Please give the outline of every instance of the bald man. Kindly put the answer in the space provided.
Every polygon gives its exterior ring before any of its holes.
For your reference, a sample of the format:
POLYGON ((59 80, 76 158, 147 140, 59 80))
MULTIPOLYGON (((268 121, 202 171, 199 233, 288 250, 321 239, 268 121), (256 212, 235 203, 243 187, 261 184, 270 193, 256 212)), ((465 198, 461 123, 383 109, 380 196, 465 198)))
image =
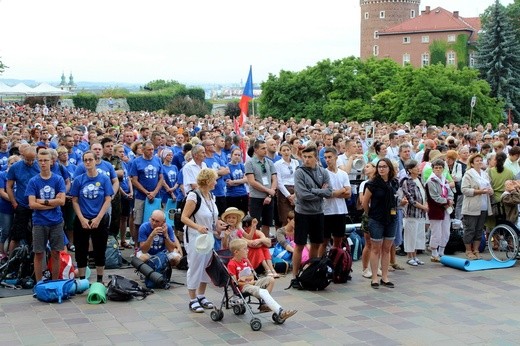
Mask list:
POLYGON ((147 261, 152 256, 160 252, 165 252, 172 266, 176 266, 179 262, 182 256, 182 251, 180 243, 175 237, 172 227, 164 222, 166 221, 164 212, 160 210, 155 210, 150 217, 148 222, 142 223, 139 229, 138 241, 140 244, 140 249, 137 254, 137 257, 143 261, 147 261))

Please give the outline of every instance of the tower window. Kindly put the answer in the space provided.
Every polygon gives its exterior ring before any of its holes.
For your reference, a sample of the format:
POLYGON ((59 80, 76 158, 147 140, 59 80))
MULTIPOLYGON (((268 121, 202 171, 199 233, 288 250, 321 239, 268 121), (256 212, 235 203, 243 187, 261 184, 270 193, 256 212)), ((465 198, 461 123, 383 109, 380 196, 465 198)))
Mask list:
POLYGON ((379 35, 377 30, 375 31, 374 32, 374 39, 379 39, 379 35))
POLYGON ((365 20, 368 20, 369 18, 369 12, 365 12, 364 15, 365 20))
POLYGON ((430 57, 429 53, 423 53, 421 57, 422 59, 421 63, 422 67, 427 66, 430 64, 430 57))
POLYGON ((379 13, 381 19, 384 19, 385 17, 385 11, 380 11, 380 15, 379 13))
POLYGON ((409 44, 411 42, 411 38, 409 37, 403 37, 403 44, 409 44))
POLYGON ((378 56, 379 54, 379 49, 378 45, 374 45, 373 48, 373 54, 374 56, 378 56))
POLYGON ((416 14, 415 10, 411 10, 410 13, 410 18, 415 18, 416 14))

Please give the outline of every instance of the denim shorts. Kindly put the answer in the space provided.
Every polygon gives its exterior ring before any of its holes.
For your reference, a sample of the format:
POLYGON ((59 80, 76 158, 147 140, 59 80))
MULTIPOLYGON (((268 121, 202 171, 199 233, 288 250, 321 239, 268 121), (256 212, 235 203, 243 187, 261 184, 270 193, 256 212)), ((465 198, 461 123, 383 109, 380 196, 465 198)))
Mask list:
POLYGON ((382 222, 375 220, 371 218, 368 219, 368 227, 371 239, 371 240, 376 241, 380 241, 384 239, 387 240, 393 240, 395 237, 397 218, 395 217, 391 217, 390 222, 386 224, 382 222))

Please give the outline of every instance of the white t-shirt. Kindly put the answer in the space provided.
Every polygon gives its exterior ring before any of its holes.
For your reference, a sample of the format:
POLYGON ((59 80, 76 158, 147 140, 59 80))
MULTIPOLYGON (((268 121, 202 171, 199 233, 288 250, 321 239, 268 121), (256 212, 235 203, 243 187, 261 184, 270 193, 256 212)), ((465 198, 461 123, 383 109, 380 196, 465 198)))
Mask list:
POLYGON ((185 194, 192 190, 191 184, 196 184, 197 182, 197 176, 200 171, 204 168, 208 168, 205 162, 202 162, 200 167, 197 165, 194 160, 189 161, 191 162, 186 163, 184 167, 182 168, 183 174, 183 182, 185 194))
MULTIPOLYGON (((344 198, 325 198, 323 205, 324 215, 330 215, 345 214, 348 212, 344 198)), ((339 169, 335 173, 327 169, 330 179, 330 185, 333 190, 337 190, 342 188, 346 186, 350 186, 349 178, 347 173, 339 169)))

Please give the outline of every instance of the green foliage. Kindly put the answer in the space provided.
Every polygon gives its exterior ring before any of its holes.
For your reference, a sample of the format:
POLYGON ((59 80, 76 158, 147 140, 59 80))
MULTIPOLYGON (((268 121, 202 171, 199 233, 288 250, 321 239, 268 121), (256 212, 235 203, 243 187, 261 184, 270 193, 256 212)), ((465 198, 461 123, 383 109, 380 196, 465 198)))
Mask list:
POLYGON ((239 116, 241 111, 239 107, 238 102, 228 102, 225 109, 224 115, 233 118, 233 117, 237 117, 239 116))
POLYGON ((211 112, 210 104, 200 100, 201 99, 191 99, 190 97, 182 96, 177 96, 167 105, 166 109, 169 114, 181 114, 192 115, 203 116, 211 112))
POLYGON ((128 95, 127 100, 129 107, 131 111, 156 111, 162 109, 166 109, 166 106, 174 99, 174 95, 163 93, 145 93, 147 94, 139 93, 128 95))
POLYGON ((95 112, 97 105, 99 99, 98 96, 92 93, 81 91, 76 94, 76 95, 72 97, 74 104, 75 107, 80 108, 87 109, 95 112))
POLYGON ((491 90, 491 95, 504 102, 506 108, 511 110, 516 121, 520 121, 520 42, 506 12, 505 7, 497 0, 487 11, 486 23, 479 37, 477 60, 477 66, 483 78, 489 83, 491 90))
POLYGON ((371 59, 364 61, 352 57, 334 61, 324 60, 315 65, 299 72, 280 71, 279 77, 271 74, 262 85, 260 112, 264 117, 270 116, 281 119, 287 119, 291 117, 327 121, 357 120, 358 121, 375 120, 387 122, 406 122, 417 123, 424 119, 431 123, 441 125, 447 123, 468 123, 471 109, 470 102, 472 95, 477 96, 478 101, 473 113, 473 122, 490 122, 496 125, 501 119, 501 103, 489 96, 490 88, 486 82, 478 79, 478 71, 465 67, 461 69, 446 68, 441 64, 434 65, 418 69, 411 66, 402 67, 387 59, 381 60, 371 59))
POLYGON ((429 48, 430 48, 431 64, 432 65, 441 64, 445 66, 446 64, 446 60, 447 42, 441 41, 433 41, 429 48))
POLYGON ((155 80, 148 83, 143 87, 144 90, 151 91, 156 91, 166 89, 176 89, 180 87, 183 87, 183 85, 176 81, 172 80, 167 81, 160 79, 162 80, 155 80))
POLYGON ((129 90, 128 90, 124 88, 107 88, 109 89, 104 89, 99 96, 101 98, 110 98, 110 97, 114 99, 119 98, 127 98, 130 94, 129 90))

